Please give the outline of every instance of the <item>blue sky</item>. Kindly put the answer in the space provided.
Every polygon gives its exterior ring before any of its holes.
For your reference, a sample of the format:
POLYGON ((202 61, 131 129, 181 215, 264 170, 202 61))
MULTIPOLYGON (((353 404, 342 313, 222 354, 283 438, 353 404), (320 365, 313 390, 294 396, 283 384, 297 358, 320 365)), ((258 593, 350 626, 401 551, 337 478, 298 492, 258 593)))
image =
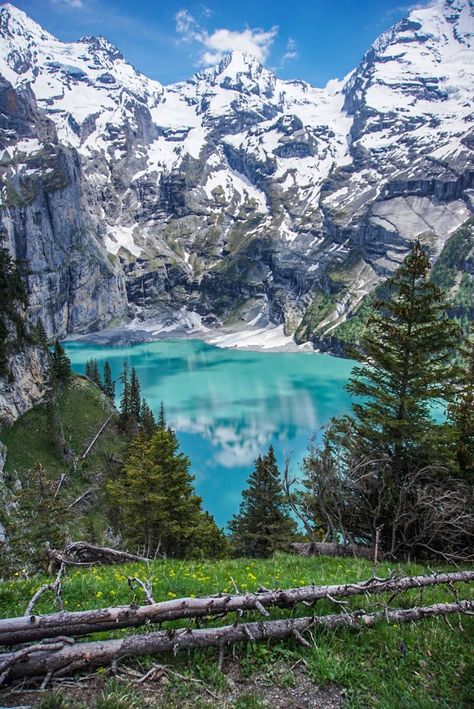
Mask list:
POLYGON ((357 64, 374 39, 383 31, 407 13, 414 4, 400 0, 304 0, 291 4, 288 0, 235 0, 231 3, 220 0, 188 1, 160 0, 17 0, 13 2, 60 39, 71 41, 85 35, 104 35, 121 49, 128 61, 145 74, 166 83, 185 79, 201 67, 216 61, 224 53, 232 49, 247 49, 260 56, 265 65, 275 70, 279 77, 304 79, 317 86, 323 86, 331 78, 341 78, 357 64))

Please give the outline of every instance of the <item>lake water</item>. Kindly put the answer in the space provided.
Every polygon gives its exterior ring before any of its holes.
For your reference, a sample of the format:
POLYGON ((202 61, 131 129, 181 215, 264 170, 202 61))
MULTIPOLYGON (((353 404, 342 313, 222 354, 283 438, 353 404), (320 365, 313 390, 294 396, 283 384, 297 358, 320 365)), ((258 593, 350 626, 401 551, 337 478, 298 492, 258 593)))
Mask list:
POLYGON ((168 422, 177 433, 182 449, 190 458, 197 491, 203 498, 204 507, 211 512, 220 526, 224 526, 238 509, 241 493, 252 470, 255 458, 273 444, 280 463, 291 454, 291 469, 296 473, 312 436, 334 416, 350 411, 350 398, 344 388, 353 365, 351 361, 315 353, 253 352, 218 348, 197 340, 164 340, 155 342, 120 346, 106 346, 77 341, 64 343, 75 372, 84 373, 86 360, 96 358, 102 371, 103 363, 108 360, 117 383, 117 397, 121 393, 118 380, 124 360, 136 368, 142 387, 142 392, 155 414, 159 412, 160 402, 164 402, 168 422))

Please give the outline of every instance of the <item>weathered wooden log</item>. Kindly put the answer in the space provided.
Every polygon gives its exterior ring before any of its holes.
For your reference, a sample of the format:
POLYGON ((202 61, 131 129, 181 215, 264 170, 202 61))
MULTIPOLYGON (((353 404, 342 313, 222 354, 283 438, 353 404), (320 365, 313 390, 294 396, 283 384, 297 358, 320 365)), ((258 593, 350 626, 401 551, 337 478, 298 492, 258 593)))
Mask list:
POLYGON ((153 559, 111 548, 94 545, 82 541, 68 544, 63 550, 52 549, 47 546, 47 554, 51 560, 59 564, 63 563, 67 565, 82 565, 99 563, 108 564, 118 564, 134 562, 149 562, 153 559))
POLYGON ((265 607, 291 607, 302 602, 311 603, 321 599, 330 599, 367 594, 396 593, 408 590, 438 585, 474 581, 474 571, 460 571, 452 573, 440 573, 424 576, 393 578, 372 578, 362 582, 321 586, 314 585, 294 588, 233 595, 224 595, 199 598, 182 598, 141 606, 121 606, 86 611, 60 612, 48 615, 34 615, 0 620, 0 645, 12 645, 65 635, 76 637, 93 633, 168 621, 219 615, 237 611, 253 611, 265 614, 265 607))
MULTIPOLYGON (((371 547, 366 547, 355 544, 339 544, 335 542, 296 542, 289 545, 298 555, 307 557, 312 556, 349 557, 364 558, 370 560, 374 560, 374 549, 371 547)), ((378 553, 379 561, 382 557, 379 548, 378 553)))
POLYGON ((369 628, 379 621, 390 623, 412 622, 437 616, 445 616, 452 613, 470 613, 474 611, 474 601, 466 600, 457 602, 400 610, 387 610, 371 613, 361 611, 324 616, 316 616, 240 624, 195 630, 187 629, 161 631, 133 635, 118 639, 72 644, 66 637, 60 642, 36 645, 0 656, 0 673, 3 683, 19 678, 40 676, 57 677, 65 676, 81 670, 108 665, 116 659, 171 651, 175 653, 181 650, 217 646, 222 656, 225 647, 236 643, 271 639, 276 640, 294 636, 298 641, 305 632, 321 627, 332 629, 343 626, 355 629, 369 628))

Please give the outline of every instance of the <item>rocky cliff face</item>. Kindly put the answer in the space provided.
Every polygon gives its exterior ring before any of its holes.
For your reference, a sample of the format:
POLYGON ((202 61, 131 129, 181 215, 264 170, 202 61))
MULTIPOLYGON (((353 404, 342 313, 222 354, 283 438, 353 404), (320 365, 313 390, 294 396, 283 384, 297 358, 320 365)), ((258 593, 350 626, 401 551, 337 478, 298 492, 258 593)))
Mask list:
POLYGON ((106 39, 88 37, 71 44, 60 42, 11 5, 0 11, 0 72, 3 76, 0 113, 6 116, 1 148, 2 229, 13 251, 29 264, 28 282, 32 307, 53 333, 84 332, 101 328, 115 318, 173 318, 183 307, 196 313, 210 326, 218 323, 237 328, 246 323, 280 322, 300 340, 329 338, 374 287, 397 267, 415 237, 425 241, 436 260, 448 237, 472 215, 474 201, 474 67, 474 10, 472 0, 447 0, 413 12, 376 41, 357 68, 343 82, 333 81, 321 90, 301 81, 281 81, 252 57, 238 52, 186 81, 166 87, 139 74, 106 39))
MULTIPOLYGON (((43 349, 31 346, 27 346, 21 351, 11 357, 9 364, 9 374, 5 378, 0 377, 0 425, 9 425, 41 400, 44 394, 44 383, 47 361, 46 355, 43 349)), ((1 480, 2 459, 0 460, 0 479, 1 480)), ((4 458, 7 450, 3 449, 4 458)), ((0 449, 0 459, 3 457, 0 449)))
POLYGON ((0 163, 1 199, 1 239, 23 266, 28 286, 30 314, 34 322, 40 316, 49 334, 63 335, 68 332, 92 330, 105 325, 113 317, 124 312, 125 292, 122 274, 101 246, 83 196, 83 176, 80 158, 76 150, 59 144, 54 123, 38 110, 35 98, 28 85, 16 90, 4 78, 0 78, 0 148, 2 155, 0 163))

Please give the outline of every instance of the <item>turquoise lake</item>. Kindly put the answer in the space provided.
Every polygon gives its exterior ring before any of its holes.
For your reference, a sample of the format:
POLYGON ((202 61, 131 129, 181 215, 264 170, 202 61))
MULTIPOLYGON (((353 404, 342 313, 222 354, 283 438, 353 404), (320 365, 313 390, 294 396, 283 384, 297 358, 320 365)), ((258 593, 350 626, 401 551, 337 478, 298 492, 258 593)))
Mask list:
POLYGON ((101 369, 105 360, 109 361, 120 395, 119 376, 124 360, 136 369, 142 386, 142 393, 156 415, 163 400, 168 422, 177 433, 182 449, 189 457, 197 491, 202 496, 204 507, 212 513, 220 526, 224 526, 238 509, 242 490, 252 469, 255 458, 272 444, 281 463, 290 455, 292 472, 297 473, 310 440, 332 417, 350 411, 350 398, 344 388, 353 365, 352 361, 321 354, 262 352, 222 349, 197 340, 165 340, 156 342, 117 346, 96 345, 83 341, 64 342, 75 371, 84 373, 86 360, 96 358, 101 369))

